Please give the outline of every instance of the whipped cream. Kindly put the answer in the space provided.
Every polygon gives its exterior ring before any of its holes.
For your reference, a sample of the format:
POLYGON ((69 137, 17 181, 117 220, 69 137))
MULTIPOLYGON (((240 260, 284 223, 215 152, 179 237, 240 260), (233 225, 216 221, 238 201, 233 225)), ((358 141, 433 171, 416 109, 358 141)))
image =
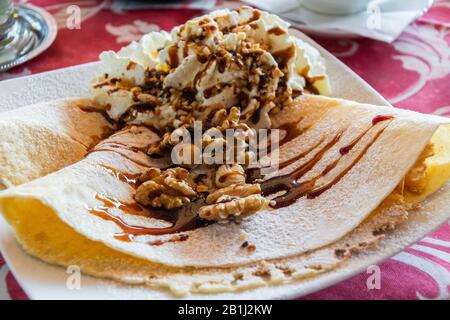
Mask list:
POLYGON ((103 52, 100 56, 105 68, 105 74, 95 80, 91 90, 94 98, 98 103, 107 106, 109 116, 115 120, 130 123, 144 123, 160 130, 178 127, 214 110, 236 106, 240 108, 242 121, 252 121, 254 127, 270 127, 270 112, 287 104, 297 95, 305 91, 327 95, 330 89, 324 61, 316 49, 303 41, 288 34, 289 24, 275 15, 246 7, 242 7, 235 10, 219 10, 191 20, 183 25, 176 27, 170 32, 153 32, 143 36, 139 42, 133 42, 116 53, 112 51, 103 52))

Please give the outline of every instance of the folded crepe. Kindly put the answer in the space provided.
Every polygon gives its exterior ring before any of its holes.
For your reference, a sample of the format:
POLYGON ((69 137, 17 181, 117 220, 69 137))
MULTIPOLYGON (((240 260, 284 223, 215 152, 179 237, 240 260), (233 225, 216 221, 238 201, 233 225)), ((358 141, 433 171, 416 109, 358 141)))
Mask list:
POLYGON ((49 102, 36 104, 6 112, 0 114, 0 189, 24 183, 45 175, 78 161, 83 158, 89 148, 95 145, 102 139, 112 132, 113 126, 102 114, 96 105, 90 99, 77 98, 75 99, 62 99, 49 102))
POLYGON ((151 159, 143 151, 160 139, 149 128, 139 126, 127 127, 95 146, 81 161, 34 181, 3 191, 0 195, 0 208, 15 232, 18 240, 27 252, 45 261, 65 266, 76 264, 87 274, 134 283, 143 283, 156 287, 167 287, 177 294, 192 292, 223 292, 299 280, 334 268, 356 251, 369 247, 407 218, 410 206, 440 188, 449 178, 450 150, 449 120, 388 107, 368 105, 317 96, 303 95, 288 108, 283 109, 271 119, 275 127, 296 131, 293 138, 280 146, 280 163, 287 163, 274 177, 270 176, 262 183, 286 183, 277 178, 289 173, 302 171, 300 182, 314 181, 314 189, 304 193, 294 192, 287 206, 263 210, 239 223, 201 225, 197 228, 174 234, 154 231, 170 227, 171 223, 137 205, 133 200, 137 177, 148 168, 165 166, 163 159, 151 159), (428 152, 432 142, 434 155, 428 152), (250 242, 252 250, 246 248, 250 242))

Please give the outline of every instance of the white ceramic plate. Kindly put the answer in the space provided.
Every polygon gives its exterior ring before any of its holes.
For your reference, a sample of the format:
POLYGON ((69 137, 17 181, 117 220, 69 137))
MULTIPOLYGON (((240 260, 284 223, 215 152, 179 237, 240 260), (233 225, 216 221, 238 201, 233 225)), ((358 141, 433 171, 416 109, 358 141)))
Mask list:
MULTIPOLYGON (((384 240, 376 250, 367 251, 354 257, 337 269, 310 279, 285 285, 264 287, 242 292, 211 295, 192 295, 187 298, 196 299, 272 299, 295 298, 322 289, 359 273, 370 265, 379 263, 410 245, 438 227, 450 218, 450 183, 438 192, 427 200, 422 210, 413 213, 408 221, 384 240)), ((94 278, 89 276, 82 276, 80 290, 71 290, 66 287, 68 275, 65 269, 42 262, 26 254, 17 242, 10 228, 0 215, 0 249, 14 275, 29 297, 33 299, 169 299, 174 298, 170 293, 139 286, 124 285, 113 281, 94 278)), ((58 98, 85 95, 91 78, 98 72, 99 63, 91 63, 31 76, 0 82, 0 112, 26 105, 58 98)), ((319 49, 326 60, 333 88, 333 96, 375 104, 389 104, 379 94, 358 76, 329 53, 305 36, 294 31, 297 36, 311 43, 319 49)))

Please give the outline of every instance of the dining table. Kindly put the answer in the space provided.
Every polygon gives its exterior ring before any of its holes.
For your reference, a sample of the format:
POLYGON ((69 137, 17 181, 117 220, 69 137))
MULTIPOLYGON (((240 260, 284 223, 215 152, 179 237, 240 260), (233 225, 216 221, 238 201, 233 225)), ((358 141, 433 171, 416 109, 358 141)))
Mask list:
MULTIPOLYGON (((391 43, 360 37, 331 37, 310 35, 313 39, 339 59, 374 88, 395 107, 450 117, 450 0, 435 1, 428 11, 405 28, 403 32, 391 43)), ((159 6, 151 3, 134 8, 121 7, 111 0, 81 0, 77 1, 31 0, 26 2, 45 9, 54 17, 58 27, 58 34, 52 45, 43 53, 28 62, 0 74, 0 81, 21 77, 98 60, 99 54, 105 50, 117 50, 131 42, 139 40, 141 36, 152 31, 169 30, 191 18, 217 8, 231 7, 241 4, 236 1, 204 1, 204 8, 197 1, 167 6, 159 6), (74 7, 79 13, 79 24, 68 23, 74 7)), ((367 285, 372 273, 368 270, 327 288, 297 299, 353 299, 357 300, 378 299, 400 299, 404 300, 427 299, 450 299, 450 221, 412 245, 378 265, 381 277, 380 285, 375 287, 367 285)), ((29 299, 22 288, 0 253, 0 299, 29 299)))

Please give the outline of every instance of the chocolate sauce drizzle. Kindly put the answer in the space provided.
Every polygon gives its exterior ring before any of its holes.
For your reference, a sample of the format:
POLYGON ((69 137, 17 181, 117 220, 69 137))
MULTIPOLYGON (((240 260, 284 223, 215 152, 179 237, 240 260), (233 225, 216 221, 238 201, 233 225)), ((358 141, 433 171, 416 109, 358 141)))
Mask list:
MULTIPOLYGON (((320 174, 306 181, 299 182, 300 179, 322 160, 325 154, 338 143, 343 135, 344 130, 338 131, 328 142, 324 137, 307 150, 279 164, 279 168, 285 168, 314 152, 311 158, 288 174, 271 178, 261 183, 262 192, 264 196, 272 196, 284 191, 284 193, 273 198, 274 203, 271 207, 278 208, 285 207, 295 202, 302 197, 310 199, 317 197, 340 181, 361 159, 381 135, 388 126, 393 116, 380 115, 373 118, 371 125, 347 145, 339 149, 341 156, 326 166, 320 174), (343 157, 344 157, 369 133, 372 128, 383 122, 387 122, 364 147, 351 163, 329 182, 320 186, 316 186, 317 179, 325 176, 335 168, 343 157)), ((161 245, 168 242, 183 241, 188 240, 188 235, 180 233, 209 225, 211 222, 200 219, 197 212, 206 203, 201 198, 188 204, 177 210, 147 209, 134 202, 128 203, 98 193, 95 198, 103 204, 98 207, 89 209, 90 213, 108 221, 112 221, 121 228, 121 232, 114 235, 115 239, 131 242, 136 236, 149 235, 157 236, 171 234, 175 234, 173 238, 148 242, 149 245, 161 245), (117 209, 126 214, 142 216, 166 221, 170 223, 170 227, 158 228, 152 228, 131 225, 120 217, 112 213, 112 209, 117 209)), ((109 166, 100 163, 99 167, 118 179, 134 188, 137 188, 139 175, 122 172, 109 166)), ((281 129, 287 130, 284 138, 280 140, 280 146, 298 137, 308 129, 298 129, 298 123, 285 125, 281 129)), ((261 168, 246 169, 248 183, 258 179, 262 179, 261 168)), ((140 152, 141 150, 119 145, 131 151, 140 152)), ((113 148, 109 151, 116 152, 113 148)))
POLYGON ((103 116, 104 119, 112 125, 116 125, 115 121, 109 117, 109 116, 106 110, 93 106, 84 106, 82 105, 78 108, 84 112, 91 113, 97 113, 103 116))
MULTIPOLYGON (((129 242, 133 241, 134 237, 144 235, 156 235, 179 234, 169 239, 159 240, 147 243, 150 245, 161 245, 168 242, 185 241, 188 237, 188 235, 178 233, 195 229, 209 225, 211 222, 200 219, 198 215, 198 209, 204 205, 204 199, 199 199, 188 204, 177 210, 168 210, 152 208, 152 209, 145 208, 135 202, 126 202, 102 194, 98 194, 94 197, 102 203, 102 206, 88 209, 90 213, 108 221, 112 221, 123 230, 119 233, 114 234, 114 238, 118 240, 129 242), (129 224, 120 217, 111 212, 111 209, 117 209, 126 214, 162 220, 170 223, 171 226, 163 228, 148 228, 140 226, 134 226, 129 224)), ((140 174, 126 173, 105 164, 98 164, 100 168, 133 188, 137 188, 140 174)))
MULTIPOLYGON (((297 138, 310 129, 311 126, 299 129, 298 124, 302 121, 301 117, 297 122, 289 123, 282 125, 277 129, 284 131, 285 133, 284 137, 279 140, 278 143, 277 149, 281 148, 285 144, 297 138)), ((263 179, 264 175, 261 173, 262 169, 270 169, 270 167, 260 168, 256 167, 252 168, 247 168, 245 172, 247 177, 245 182, 250 183, 258 179, 263 179)), ((278 165, 285 167, 301 158, 306 155, 306 153, 302 153, 287 161, 278 165)), ((266 149, 267 155, 274 151, 272 143, 270 141, 268 148, 266 149)), ((311 149, 307 151, 312 151, 311 149)), ((323 140, 320 141, 323 142, 323 140)))
MULTIPOLYGON (((115 239, 128 242, 133 241, 136 236, 151 235, 157 236, 178 233, 196 229, 208 224, 199 218, 197 213, 200 207, 204 205, 203 200, 197 200, 177 210, 163 210, 153 209, 151 210, 145 209, 135 202, 125 202, 102 194, 98 194, 94 197, 103 204, 98 207, 88 209, 90 213, 107 221, 113 222, 121 228, 121 232, 114 235, 115 239), (111 212, 111 209, 117 209, 127 214, 147 217, 169 222, 172 226, 161 228, 151 228, 140 226, 135 226, 128 223, 121 217, 111 212)), ((168 240, 159 240, 146 243, 150 245, 160 245, 167 242, 184 241, 187 239, 187 235, 179 235, 168 240)))
MULTIPOLYGON (((303 183, 299 183, 298 180, 308 172, 323 158, 324 154, 338 142, 342 136, 342 132, 338 132, 334 137, 321 148, 318 151, 313 157, 302 165, 291 172, 291 173, 269 179, 263 182, 261 185, 262 192, 264 196, 268 196, 283 191, 287 192, 273 199, 276 203, 271 207, 279 208, 287 206, 295 202, 299 198, 308 194, 314 186, 315 182, 320 176, 314 178, 303 183)), ((285 167, 292 163, 291 160, 287 160, 287 164, 281 162, 280 167, 285 167)), ((306 156, 309 153, 305 153, 306 156)))
MULTIPOLYGON (((339 150, 342 156, 331 163, 318 175, 301 183, 297 181, 308 172, 322 159, 324 154, 334 146, 341 138, 343 131, 337 133, 332 140, 327 143, 309 160, 302 165, 291 172, 291 173, 269 179, 265 181, 260 185, 264 196, 269 196, 284 191, 285 193, 274 198, 273 200, 275 204, 271 207, 278 208, 285 207, 295 202, 300 198, 305 196, 309 199, 317 197, 337 183, 356 165, 381 135, 390 123, 387 123, 362 150, 355 159, 330 182, 322 186, 316 186, 316 182, 319 178, 323 177, 335 168, 339 162, 373 127, 382 122, 393 119, 392 116, 379 115, 373 118, 371 126, 365 130, 347 145, 339 150)), ((279 167, 283 168, 306 156, 317 148, 313 147, 305 152, 280 164, 279 167)), ((319 146, 323 143, 318 143, 319 146)))
POLYGON ((290 141, 296 138, 301 135, 309 129, 309 127, 300 129, 298 126, 304 118, 300 118, 298 122, 284 124, 277 129, 285 131, 285 135, 278 143, 280 147, 290 141))

